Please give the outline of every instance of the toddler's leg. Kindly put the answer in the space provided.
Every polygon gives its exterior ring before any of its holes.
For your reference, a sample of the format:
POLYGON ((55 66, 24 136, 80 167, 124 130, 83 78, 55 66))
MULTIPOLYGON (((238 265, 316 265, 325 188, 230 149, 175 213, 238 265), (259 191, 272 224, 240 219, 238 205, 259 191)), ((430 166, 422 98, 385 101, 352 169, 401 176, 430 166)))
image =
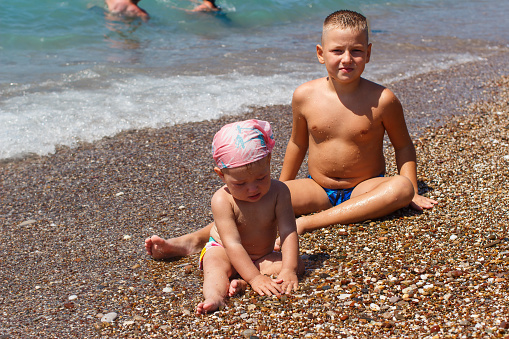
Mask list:
MULTIPOLYGON (((282 253, 275 251, 259 259, 255 262, 255 266, 259 269, 262 274, 269 275, 277 275, 281 272, 282 266, 282 253)), ((302 275, 305 270, 305 266, 300 256, 298 258, 298 264, 297 275, 302 275)))
POLYGON ((248 284, 247 283, 245 280, 241 279, 235 279, 231 281, 229 287, 228 296, 232 297, 233 296, 243 293, 246 289, 248 284))
POLYGON ((196 231, 176 238, 164 239, 156 235, 151 236, 145 240, 145 247, 148 255, 150 255, 155 259, 166 259, 176 257, 185 256, 200 252, 203 247, 209 239, 210 230, 214 224, 212 223, 201 229, 196 231))
POLYGON ((203 289, 204 301, 198 304, 196 310, 196 314, 204 314, 213 312, 225 305, 224 300, 230 291, 230 283, 229 278, 232 273, 232 266, 223 247, 213 247, 208 249, 204 256, 203 261, 204 278, 203 289))

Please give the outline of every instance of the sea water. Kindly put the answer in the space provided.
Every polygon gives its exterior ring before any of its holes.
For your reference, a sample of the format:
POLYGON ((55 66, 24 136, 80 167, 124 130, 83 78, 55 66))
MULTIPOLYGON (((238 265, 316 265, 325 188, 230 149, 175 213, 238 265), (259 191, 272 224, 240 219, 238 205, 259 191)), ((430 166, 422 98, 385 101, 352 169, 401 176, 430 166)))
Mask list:
POLYGON ((35 153, 43 155, 53 152, 58 144, 72 146, 81 141, 93 141, 125 130, 172 125, 190 121, 199 121, 247 111, 250 107, 290 103, 293 91, 301 83, 325 75, 325 70, 316 60, 316 45, 319 41, 323 18, 337 9, 350 9, 361 12, 368 17, 371 29, 372 57, 365 72, 367 78, 385 84, 414 75, 482 59, 494 53, 507 53, 509 40, 509 1, 487 0, 370 0, 364 1, 342 0, 217 0, 222 9, 220 13, 189 13, 197 3, 189 0, 143 0, 138 4, 152 16, 148 22, 110 18, 102 0, 8 0, 1 3, 0 22, 0 159, 10 159, 35 153))

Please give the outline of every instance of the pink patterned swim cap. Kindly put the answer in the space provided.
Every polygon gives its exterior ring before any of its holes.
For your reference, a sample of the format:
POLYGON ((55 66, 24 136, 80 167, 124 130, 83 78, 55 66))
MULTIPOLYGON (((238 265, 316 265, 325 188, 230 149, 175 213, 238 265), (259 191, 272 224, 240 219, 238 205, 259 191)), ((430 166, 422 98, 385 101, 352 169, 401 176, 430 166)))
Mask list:
POLYGON ((217 165, 220 169, 225 168, 234 168, 255 162, 267 156, 273 149, 275 142, 269 122, 252 119, 225 125, 215 134, 212 145, 213 157, 217 165))

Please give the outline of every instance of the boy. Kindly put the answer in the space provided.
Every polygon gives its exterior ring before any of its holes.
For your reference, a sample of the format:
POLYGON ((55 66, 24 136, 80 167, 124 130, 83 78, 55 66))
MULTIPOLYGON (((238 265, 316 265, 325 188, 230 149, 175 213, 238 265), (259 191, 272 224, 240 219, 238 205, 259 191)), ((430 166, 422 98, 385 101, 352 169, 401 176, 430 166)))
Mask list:
POLYGON ((138 4, 140 0, 105 0, 108 8, 111 14, 123 16, 129 18, 135 18, 139 17, 144 21, 146 21, 150 18, 147 12, 139 7, 138 4))
POLYGON ((275 143, 269 123, 264 121, 249 120, 225 125, 213 138, 213 157, 217 165, 214 169, 225 185, 217 191, 212 198, 211 205, 215 223, 210 232, 210 239, 202 251, 200 258, 200 266, 204 271, 203 293, 205 300, 196 307, 196 314, 203 314, 214 311, 223 306, 225 297, 234 295, 244 290, 247 282, 260 295, 278 295, 296 290, 298 285, 297 270, 303 271, 303 265, 298 256, 298 239, 294 215, 287 186, 279 181, 271 179, 270 170, 271 152, 275 143), (282 247, 281 252, 273 252, 273 246, 279 230, 282 247), (237 273, 243 279, 228 280, 237 273), (277 279, 272 279, 266 275, 278 274, 277 279))
POLYGON ((292 135, 287 147, 280 179, 288 185, 292 194, 292 202, 296 215, 321 212, 299 218, 297 222, 299 234, 334 224, 347 224, 384 216, 410 204, 416 209, 431 208, 437 201, 418 195, 415 150, 407 129, 401 104, 390 90, 361 77, 371 53, 371 45, 368 40, 368 28, 366 18, 359 13, 343 10, 329 15, 324 22, 321 45, 317 45, 318 61, 326 66, 328 76, 305 83, 297 88, 292 99, 293 118, 292 135), (394 148, 399 175, 384 178, 385 160, 383 154, 383 138, 386 131, 394 148), (307 150, 309 150, 308 161, 309 178, 294 180, 307 150))
MULTIPOLYGON (((325 65, 328 76, 307 82, 296 89, 292 100, 293 118, 292 134, 287 147, 280 179, 289 187, 295 215, 304 215, 297 219, 297 230, 298 234, 337 224, 348 224, 384 216, 410 204, 414 209, 432 208, 437 201, 418 195, 415 150, 407 129, 400 102, 390 90, 361 77, 363 71, 370 58, 371 46, 368 40, 368 28, 366 18, 359 13, 343 10, 331 14, 324 21, 321 45, 316 45, 318 61, 325 65), (385 160, 383 154, 383 139, 386 131, 394 148, 399 175, 384 178, 385 160), (294 180, 308 150, 309 178, 294 180)), ((209 226, 181 237, 165 240, 156 236, 146 240, 153 245, 152 255, 155 259, 194 254, 206 240, 209 226)))

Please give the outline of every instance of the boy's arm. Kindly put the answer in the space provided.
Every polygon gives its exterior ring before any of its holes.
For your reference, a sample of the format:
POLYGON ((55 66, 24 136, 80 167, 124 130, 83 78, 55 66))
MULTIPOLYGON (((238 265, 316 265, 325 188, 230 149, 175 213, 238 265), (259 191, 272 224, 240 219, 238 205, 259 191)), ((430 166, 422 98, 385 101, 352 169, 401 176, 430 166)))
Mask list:
POLYGON ((435 200, 422 196, 418 194, 417 174, 417 165, 415 148, 408 132, 407 126, 404 117, 402 106, 400 102, 394 94, 389 90, 385 89, 382 95, 383 115, 383 123, 395 151, 396 163, 399 174, 406 177, 411 181, 414 188, 414 197, 411 204, 413 208, 420 210, 424 208, 432 208, 434 204, 438 204, 435 200))
POLYGON ((298 286, 298 280, 297 276, 299 251, 298 246, 298 238, 295 218, 291 202, 291 197, 290 192, 287 186, 281 182, 277 182, 279 190, 278 198, 276 208, 276 215, 280 238, 281 240, 282 264, 282 268, 277 281, 282 283, 282 291, 289 294, 292 290, 296 291, 298 286))
POLYGON ((219 194, 215 194, 212 200, 212 210, 216 227, 225 250, 232 265, 241 277, 251 285, 252 289, 261 295, 279 295, 281 287, 269 277, 261 274, 254 264, 241 242, 241 238, 236 225, 232 207, 228 201, 219 194))
POLYGON ((301 108, 304 100, 304 95, 298 87, 293 96, 292 103, 293 119, 291 136, 286 149, 284 160, 279 180, 285 182, 283 181, 294 180, 305 157, 308 147, 309 140, 307 126, 307 122, 304 116, 301 112, 301 108))

